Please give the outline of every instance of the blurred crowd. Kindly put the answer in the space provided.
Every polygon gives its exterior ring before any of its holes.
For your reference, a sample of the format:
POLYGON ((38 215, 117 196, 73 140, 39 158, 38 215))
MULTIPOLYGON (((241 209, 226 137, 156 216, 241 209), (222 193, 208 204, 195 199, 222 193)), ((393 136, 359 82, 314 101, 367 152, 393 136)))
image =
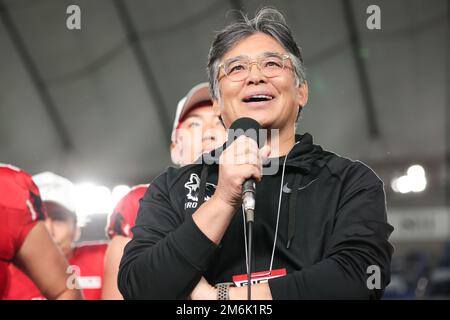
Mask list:
POLYGON ((448 244, 440 257, 436 257, 428 252, 420 250, 412 251, 404 255, 398 256, 394 256, 392 264, 391 279, 389 286, 385 289, 384 299, 415 299, 419 300, 428 299, 450 299, 450 245, 448 244))
MULTIPOLYGON (((139 185, 132 188, 119 202, 109 215, 105 231, 110 241, 79 243, 80 231, 77 214, 63 202, 42 198, 38 187, 30 174, 9 164, 0 164, 0 217, 3 221, 0 225, 0 299, 13 300, 58 299, 85 299, 89 300, 110 299, 123 299, 117 287, 117 274, 124 247, 132 237, 132 233, 139 207, 139 202, 150 185, 139 185)), ((200 83, 192 88, 185 97, 178 102, 169 149, 173 165, 182 166, 192 163, 202 154, 222 146, 226 139, 226 131, 220 118, 214 113, 207 83, 200 83)))

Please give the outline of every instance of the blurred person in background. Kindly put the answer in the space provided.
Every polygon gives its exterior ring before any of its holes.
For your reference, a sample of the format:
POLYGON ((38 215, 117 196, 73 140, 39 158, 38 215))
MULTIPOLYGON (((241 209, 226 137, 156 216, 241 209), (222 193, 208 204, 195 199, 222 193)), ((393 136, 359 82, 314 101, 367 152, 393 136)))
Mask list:
POLYGON ((119 300, 123 299, 117 287, 117 274, 124 247, 131 240, 132 236, 131 228, 134 227, 134 224, 139 206, 139 201, 147 191, 148 185, 139 185, 132 188, 118 203, 108 218, 106 230, 107 235, 110 241, 105 257, 105 262, 104 283, 102 291, 102 300, 119 300))
POLYGON ((213 103, 209 91, 208 83, 204 82, 197 85, 192 88, 185 97, 180 100, 178 104, 172 132, 170 149, 172 162, 181 167, 192 163, 198 159, 203 153, 207 153, 222 145, 226 139, 226 130, 217 112, 212 107, 213 103))
MULTIPOLYGON (((170 146, 172 163, 182 166, 192 163, 203 153, 208 152, 222 145, 226 139, 226 131, 220 119, 212 108, 212 100, 209 93, 208 83, 200 83, 192 88, 186 96, 180 100, 178 104, 171 137, 172 142, 170 146)), ((107 234, 111 240, 105 257, 105 278, 102 295, 102 299, 123 299, 117 287, 117 274, 124 247, 132 239, 132 231, 139 206, 139 201, 148 189, 148 185, 141 185, 133 188, 118 204, 108 219, 107 234)))
POLYGON ((55 245, 44 224, 45 210, 42 204, 39 191, 29 174, 12 166, 0 164, 0 295, 0 299, 6 299, 12 280, 8 269, 11 264, 23 271, 33 282, 37 287, 43 298, 50 299, 82 299, 82 293, 74 286, 68 287, 70 276, 67 272, 69 265, 67 261, 55 245))
MULTIPOLYGON (((107 243, 83 243, 76 245, 75 242, 79 240, 81 234, 79 226, 77 224, 78 221, 76 213, 56 201, 43 201, 49 217, 45 220, 45 225, 56 244, 69 262, 70 266, 67 272, 71 277, 70 282, 75 284, 75 279, 82 290, 86 300, 100 300, 103 280, 104 257, 107 246, 107 243)), ((45 298, 29 279, 18 269, 13 266, 9 268, 11 279, 9 289, 5 299, 14 300, 20 300, 41 299, 45 298)))

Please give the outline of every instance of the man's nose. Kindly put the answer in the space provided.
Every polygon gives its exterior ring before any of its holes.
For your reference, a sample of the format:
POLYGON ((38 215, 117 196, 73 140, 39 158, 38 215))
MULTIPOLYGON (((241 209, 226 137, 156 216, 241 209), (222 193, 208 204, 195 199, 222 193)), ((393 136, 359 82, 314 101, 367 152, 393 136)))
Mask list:
POLYGON ((214 121, 206 121, 204 124, 203 128, 202 137, 203 140, 209 139, 214 140, 216 139, 216 126, 214 121))
POLYGON ((247 84, 253 84, 262 83, 266 82, 266 78, 262 72, 259 66, 257 61, 253 61, 249 63, 248 70, 249 73, 247 79, 247 84))
POLYGON ((215 136, 213 128, 210 126, 205 127, 202 133, 202 138, 203 140, 208 139, 214 139, 214 135, 215 136))

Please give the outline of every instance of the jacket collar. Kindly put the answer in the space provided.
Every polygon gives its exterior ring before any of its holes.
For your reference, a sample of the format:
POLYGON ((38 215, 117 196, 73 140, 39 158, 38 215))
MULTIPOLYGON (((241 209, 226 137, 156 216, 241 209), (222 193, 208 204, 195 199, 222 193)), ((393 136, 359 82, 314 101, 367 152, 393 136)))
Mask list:
MULTIPOLYGON (((326 153, 319 145, 313 144, 313 139, 312 134, 306 133, 302 135, 296 134, 295 139, 296 143, 287 155, 286 166, 300 169, 306 173, 310 172, 314 163, 322 167, 325 163, 323 159, 326 153)), ((226 144, 223 145, 223 146, 208 153, 203 154, 195 163, 197 164, 216 165, 220 156, 224 149, 226 144)), ((268 158, 272 162, 276 161, 280 167, 282 166, 285 159, 285 156, 277 158, 268 158)), ((273 165, 273 163, 267 163, 265 166, 273 165)))

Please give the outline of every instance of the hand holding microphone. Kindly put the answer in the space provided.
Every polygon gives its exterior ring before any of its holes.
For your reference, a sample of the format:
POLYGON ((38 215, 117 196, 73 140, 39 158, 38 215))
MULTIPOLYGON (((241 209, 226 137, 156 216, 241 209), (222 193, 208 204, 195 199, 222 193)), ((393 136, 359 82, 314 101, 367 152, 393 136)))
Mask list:
POLYGON ((229 137, 226 148, 221 155, 219 161, 219 174, 218 185, 215 194, 219 198, 236 209, 242 204, 243 196, 247 198, 246 202, 250 202, 254 201, 254 182, 262 179, 262 168, 263 160, 270 155, 270 147, 266 146, 262 147, 263 142, 259 140, 259 130, 262 127, 255 120, 248 118, 240 118, 234 122, 229 129, 229 137), (258 142, 262 148, 258 149, 258 142))
MULTIPOLYGON (((240 118, 234 122, 229 129, 228 141, 224 150, 219 157, 219 174, 217 187, 212 199, 206 203, 193 216, 194 221, 210 240, 217 244, 219 244, 233 216, 243 202, 247 223, 246 239, 248 238, 246 250, 248 259, 247 264, 248 279, 251 279, 252 265, 252 246, 255 203, 255 181, 260 181, 262 177, 262 163, 270 154, 270 146, 265 146, 259 149, 265 143, 259 139, 261 126, 255 120, 248 118, 240 118)), ((211 287, 202 279, 192 293, 191 298, 204 297, 200 294, 211 292, 211 287)), ((251 281, 247 287, 247 298, 251 300, 251 281)))

